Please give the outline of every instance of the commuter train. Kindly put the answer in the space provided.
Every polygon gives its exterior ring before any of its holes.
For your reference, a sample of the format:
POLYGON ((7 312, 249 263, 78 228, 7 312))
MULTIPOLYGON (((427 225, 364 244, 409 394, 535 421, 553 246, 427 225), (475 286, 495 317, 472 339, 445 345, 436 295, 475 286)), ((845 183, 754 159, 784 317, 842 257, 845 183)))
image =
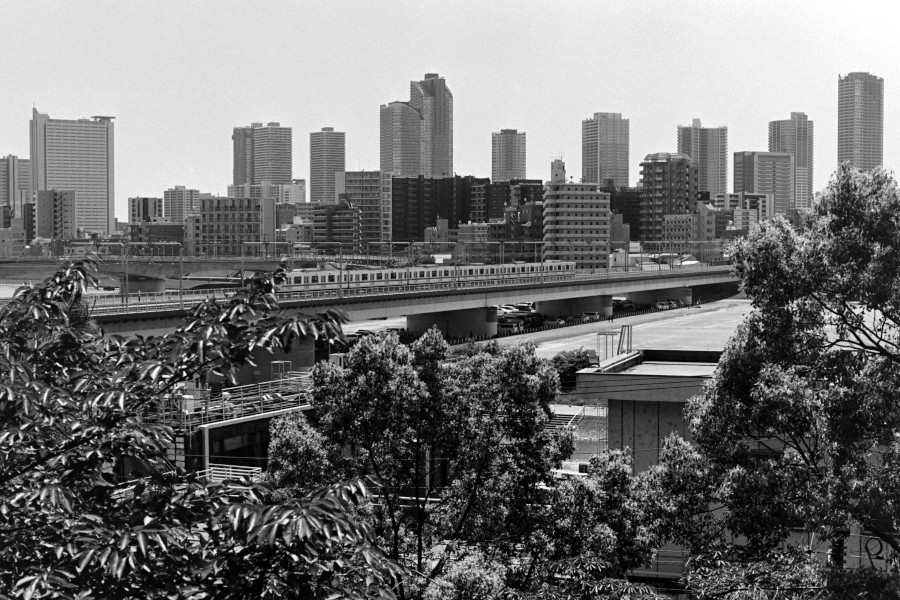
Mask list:
POLYGON ((575 262, 561 261, 546 261, 542 263, 526 263, 447 265, 437 264, 397 268, 355 269, 296 269, 288 272, 288 282, 279 289, 284 292, 326 290, 407 287, 423 289, 428 287, 449 288, 480 287, 487 285, 510 285, 568 280, 575 277, 575 262))

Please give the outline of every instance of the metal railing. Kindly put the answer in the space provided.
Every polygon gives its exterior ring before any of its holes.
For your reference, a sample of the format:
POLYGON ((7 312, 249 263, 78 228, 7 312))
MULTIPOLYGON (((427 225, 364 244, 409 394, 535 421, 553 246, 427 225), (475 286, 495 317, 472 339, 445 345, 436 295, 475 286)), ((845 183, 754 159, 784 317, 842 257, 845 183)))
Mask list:
POLYGON ((194 388, 185 388, 178 393, 165 398, 161 404, 146 414, 146 419, 171 426, 189 430, 201 425, 308 405, 308 395, 311 385, 310 373, 290 372, 280 379, 254 384, 225 388, 219 393, 213 396, 208 389, 194 388))

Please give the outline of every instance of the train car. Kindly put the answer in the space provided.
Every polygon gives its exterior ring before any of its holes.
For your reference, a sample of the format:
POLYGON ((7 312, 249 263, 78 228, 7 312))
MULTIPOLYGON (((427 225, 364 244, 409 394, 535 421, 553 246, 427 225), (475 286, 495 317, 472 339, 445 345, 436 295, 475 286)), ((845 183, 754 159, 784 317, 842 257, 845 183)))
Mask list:
POLYGON ((394 288, 401 293, 404 287, 409 290, 448 289, 500 285, 510 285, 570 279, 574 277, 576 263, 564 261, 547 261, 542 263, 510 263, 495 265, 480 264, 458 265, 443 265, 439 264, 379 269, 296 269, 288 272, 288 281, 280 291, 288 293, 333 290, 360 290, 386 288, 394 288))

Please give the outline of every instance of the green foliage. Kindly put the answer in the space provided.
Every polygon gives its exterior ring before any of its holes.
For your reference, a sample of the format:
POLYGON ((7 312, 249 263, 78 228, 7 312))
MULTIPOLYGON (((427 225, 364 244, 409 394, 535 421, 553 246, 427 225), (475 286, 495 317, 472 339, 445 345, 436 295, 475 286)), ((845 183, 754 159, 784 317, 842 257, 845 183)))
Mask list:
POLYGON ((331 445, 308 421, 305 413, 293 412, 274 419, 270 422, 270 439, 268 451, 267 479, 276 490, 288 497, 301 497, 321 486, 332 483, 339 478, 340 468, 340 449, 331 445))
MULTIPOLYGON (((816 589, 816 597, 842 597, 832 582, 839 578, 815 560, 803 568, 779 572, 778 553, 796 527, 808 532, 808 551, 831 544, 838 549, 849 532, 867 531, 900 554, 900 409, 900 328, 900 191, 891 175, 881 170, 865 173, 842 166, 798 232, 781 219, 766 222, 734 248, 735 267, 754 309, 729 342, 715 375, 703 395, 690 401, 687 412, 695 446, 671 440, 651 478, 662 490, 651 509, 669 538, 684 541, 695 551, 706 551, 698 560, 705 570, 691 581, 698 590, 737 589, 743 594, 730 596, 721 591, 706 591, 710 597, 773 597, 778 586, 816 589), (741 544, 731 545, 729 535, 741 536, 741 544)), ((876 577, 872 585, 896 589, 896 576, 876 577)))
POLYGON ((558 373, 561 385, 563 390, 571 390, 576 387, 577 377, 577 371, 590 367, 590 357, 587 351, 580 347, 579 349, 560 352, 551 359, 551 363, 558 373))
POLYGON ((526 345, 502 349, 498 346, 447 362, 448 347, 435 328, 409 347, 401 345, 394 334, 367 336, 347 354, 344 368, 321 362, 313 371, 313 399, 323 434, 330 443, 351 451, 349 474, 376 476, 380 482, 379 500, 372 509, 373 527, 387 555, 400 561, 412 557, 410 566, 427 577, 419 590, 429 593, 432 578, 448 576, 459 543, 488 545, 509 550, 524 541, 541 516, 543 487, 552 482, 552 472, 573 450, 571 432, 554 433, 545 429, 558 388, 555 372, 526 345))
POLYGON ((505 566, 492 560, 486 555, 476 549, 467 549, 463 555, 449 562, 442 575, 427 588, 423 596, 423 600, 494 600, 511 595, 505 581, 505 566))
POLYGON ((180 598, 262 598, 388 595, 402 571, 369 544, 370 531, 351 517, 351 509, 369 496, 364 480, 341 483, 284 504, 265 504, 269 489, 246 481, 209 486, 184 473, 170 473, 163 458, 173 431, 145 419, 165 397, 184 383, 216 371, 227 378, 259 348, 288 348, 294 339, 305 335, 339 337, 342 317, 334 312, 303 319, 281 315, 272 292, 285 270, 252 279, 246 288, 225 301, 207 300, 193 309, 185 325, 162 337, 102 337, 83 312, 85 291, 96 282, 93 260, 72 263, 40 285, 23 288, 0 312, 0 478, 0 597, 5 598, 180 598), (112 466, 126 456, 155 468, 155 476, 126 489, 118 485, 112 466))

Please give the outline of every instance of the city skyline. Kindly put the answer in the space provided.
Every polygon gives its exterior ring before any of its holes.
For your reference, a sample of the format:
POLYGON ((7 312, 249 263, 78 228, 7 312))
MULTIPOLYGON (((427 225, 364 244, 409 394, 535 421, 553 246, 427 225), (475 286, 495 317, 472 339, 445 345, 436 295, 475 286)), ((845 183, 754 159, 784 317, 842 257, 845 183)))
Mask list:
MULTIPOLYGON (((562 156, 570 174, 581 173, 581 120, 597 112, 619 112, 630 118, 630 182, 638 181, 640 160, 649 153, 676 151, 673 129, 695 116, 729 128, 729 164, 735 151, 766 151, 769 122, 800 111, 816 122, 814 192, 823 188, 837 163, 837 77, 861 70, 885 79, 885 167, 897 168, 898 149, 890 141, 898 137, 892 91, 900 70, 893 62, 890 18, 867 25, 865 45, 858 42, 861 25, 849 23, 838 4, 790 5, 766 2, 750 6, 721 6, 708 2, 642 8, 615 2, 601 8, 581 2, 560 8, 530 1, 518 5, 516 39, 540 38, 550 21, 561 23, 567 34, 552 45, 514 44, 512 35, 497 34, 489 24, 509 13, 503 4, 457 3, 452 9, 395 2, 392 20, 374 7, 351 5, 274 4, 263 9, 225 3, 234 10, 216 10, 212 4, 128 6, 100 3, 76 9, 61 3, 12 6, 5 11, 16 33, 11 44, 35 49, 35 68, 24 70, 12 60, 0 68, 9 92, 0 100, 0 154, 28 158, 28 121, 31 104, 58 118, 76 119, 101 113, 116 116, 116 216, 127 218, 127 197, 157 196, 176 185, 224 195, 231 178, 232 128, 257 120, 276 121, 299 132, 315 131, 325 122, 348 134, 347 170, 379 169, 379 105, 401 97, 407 84, 432 71, 445 77, 454 95, 454 172, 487 177, 492 166, 487 134, 507 127, 529 132, 528 174, 547 181, 551 159, 562 156), (356 35, 342 41, 342 48, 317 48, 315 22, 347 22, 356 35), (75 35, 94 30, 100 22, 117 35, 84 37, 82 43, 64 48, 38 44, 45 34, 64 29, 75 35), (254 30, 272 36, 273 28, 293 32, 277 52, 234 40, 250 39, 254 30), (154 43, 137 43, 145 24, 164 17, 172 24, 155 32, 154 43), (584 77, 583 64, 594 56, 604 56, 598 77, 584 77), (748 49, 725 43, 737 33, 761 42, 748 49), (747 66, 753 71, 752 91, 733 74, 747 66), (431 36, 422 23, 440 19, 442 36, 431 36), (678 64, 669 63, 669 49, 677 39, 681 53, 678 64), (601 21, 608 32, 601 41, 593 33, 601 21), (203 30, 222 33, 200 43, 203 30), (795 22, 804 22, 804 31, 797 35, 795 22), (384 27, 369 27, 374 18, 384 27)), ((295 177, 308 177, 309 150, 297 142, 292 160, 295 177)), ((881 5, 872 3, 859 10, 876 12, 881 5)))

